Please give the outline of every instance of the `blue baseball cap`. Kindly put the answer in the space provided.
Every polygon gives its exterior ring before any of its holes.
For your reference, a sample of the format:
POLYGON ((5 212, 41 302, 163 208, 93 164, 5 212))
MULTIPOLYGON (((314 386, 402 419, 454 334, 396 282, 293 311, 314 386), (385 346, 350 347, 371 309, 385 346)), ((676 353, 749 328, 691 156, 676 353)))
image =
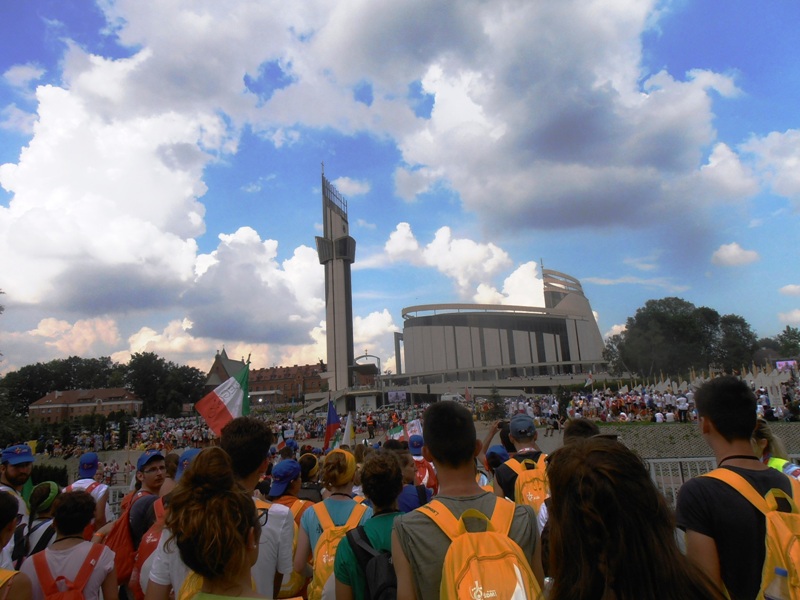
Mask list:
POLYGON ((411 435, 408 443, 411 454, 415 456, 421 456, 422 452, 422 448, 424 444, 424 438, 420 435, 411 435))
POLYGON ((153 460, 158 459, 164 460, 163 456, 158 450, 154 449, 144 451, 137 461, 137 471, 142 471, 147 464, 153 460))
POLYGON ((98 455, 92 451, 81 455, 79 462, 78 472, 80 478, 85 479, 94 477, 97 471, 99 464, 98 455))
POLYGON ((178 481, 181 477, 185 471, 190 465, 194 458, 200 453, 201 449, 197 448, 191 448, 187 450, 180 456, 176 473, 175 480, 178 481))
POLYGON ((298 462, 293 459, 286 459, 274 466, 272 470, 272 484, 269 491, 269 495, 275 497, 283 495, 290 483, 300 477, 301 473, 301 468, 298 462))
POLYGON ((498 444, 499 445, 494 445, 489 448, 486 452, 487 457, 492 454, 496 455, 501 458, 504 462, 509 460, 509 455, 507 451, 503 446, 498 444))
POLYGON ((15 465, 34 462, 34 457, 31 448, 26 444, 21 444, 8 447, 2 451, 2 457, 0 461, 3 464, 15 465))

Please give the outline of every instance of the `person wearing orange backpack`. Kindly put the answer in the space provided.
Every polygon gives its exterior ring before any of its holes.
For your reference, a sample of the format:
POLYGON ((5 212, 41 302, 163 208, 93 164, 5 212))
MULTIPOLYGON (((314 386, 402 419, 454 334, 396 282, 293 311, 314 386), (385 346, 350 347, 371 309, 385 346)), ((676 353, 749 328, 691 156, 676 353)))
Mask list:
POLYGON ((82 533, 93 517, 96 505, 91 495, 84 491, 61 493, 54 503, 54 523, 57 537, 48 549, 33 555, 23 563, 21 571, 32 579, 32 600, 46 600, 58 593, 72 589, 75 599, 98 600, 102 591, 103 600, 116 600, 118 596, 117 578, 114 563, 114 552, 107 547, 84 540, 82 533))
MULTIPOLYGON (((461 522, 462 517, 473 515, 498 526, 501 518, 505 527, 494 540, 506 549, 505 557, 512 554, 522 560, 517 569, 528 574, 527 582, 540 589, 544 578, 541 565, 540 546, 535 513, 531 506, 517 505, 482 489, 475 480, 475 460, 483 447, 477 437, 471 412, 456 402, 441 401, 429 406, 424 415, 423 434, 426 441, 422 455, 436 464, 439 482, 439 494, 434 501, 395 519, 392 537, 392 555, 397 578, 397 600, 438 600, 444 577, 444 568, 449 550, 456 543, 445 529, 452 533, 446 523, 440 524, 437 519, 440 514, 447 515, 449 522, 461 522)), ((512 596, 497 594, 497 598, 507 598, 512 596)))
POLYGON ((352 496, 353 481, 356 467, 355 456, 348 451, 337 449, 328 454, 321 469, 321 480, 329 494, 326 499, 314 505, 312 510, 307 510, 301 519, 297 547, 294 558, 294 570, 313 579, 308 589, 308 600, 333 599, 335 592, 335 579, 333 572, 336 548, 344 537, 347 531, 367 521, 373 514, 373 509, 355 501, 352 496), (309 567, 309 558, 313 558, 313 568, 309 567))
POLYGON ((531 417, 525 414, 518 414, 513 417, 509 423, 509 439, 516 449, 515 455, 495 469, 494 476, 494 490, 497 495, 521 503, 516 497, 515 490, 519 471, 523 463, 537 465, 544 456, 536 444, 537 434, 535 423, 531 417), (517 464, 510 462, 514 460, 517 464))
MULTIPOLYGON (((797 482, 785 474, 762 463, 753 451, 751 440, 756 424, 756 397, 748 385, 733 376, 714 378, 701 386, 695 395, 699 429, 715 456, 719 468, 704 476, 696 477, 683 484, 679 492, 676 509, 678 527, 686 532, 686 554, 720 587, 726 589, 732 600, 760 598, 775 572, 765 573, 768 558, 767 545, 768 519, 748 497, 752 495, 765 504, 764 497, 777 490, 800 504, 797 482)), ((785 499, 780 499, 779 512, 786 512, 785 499)))

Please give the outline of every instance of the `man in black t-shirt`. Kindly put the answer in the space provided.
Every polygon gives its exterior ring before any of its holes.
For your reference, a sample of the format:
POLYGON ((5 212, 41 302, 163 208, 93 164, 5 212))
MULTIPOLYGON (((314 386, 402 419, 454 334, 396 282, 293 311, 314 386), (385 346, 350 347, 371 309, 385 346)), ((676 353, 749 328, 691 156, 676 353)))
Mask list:
MULTIPOLYGON (((726 483, 709 477, 698 477, 686 482, 680 490, 677 505, 677 523, 686 533, 686 553, 720 588, 725 587, 733 600, 756 598, 759 592, 766 551, 765 545, 766 525, 765 517, 735 489, 726 483)), ((791 494, 791 485, 786 475, 765 465, 754 455, 750 441, 756 422, 756 399, 751 389, 744 383, 733 377, 720 377, 707 382, 697 391, 695 398, 702 435, 713 452, 720 468, 730 470, 745 478, 762 496, 774 487, 791 494)))
MULTIPOLYGON (((509 438, 516 448, 516 455, 510 460, 516 460, 521 463, 524 459, 530 459, 536 462, 542 453, 536 444, 537 434, 535 424, 532 418, 524 413, 513 416, 509 424, 509 438)), ((517 473, 505 463, 495 468, 494 490, 496 495, 515 500, 515 486, 517 478, 517 473)))

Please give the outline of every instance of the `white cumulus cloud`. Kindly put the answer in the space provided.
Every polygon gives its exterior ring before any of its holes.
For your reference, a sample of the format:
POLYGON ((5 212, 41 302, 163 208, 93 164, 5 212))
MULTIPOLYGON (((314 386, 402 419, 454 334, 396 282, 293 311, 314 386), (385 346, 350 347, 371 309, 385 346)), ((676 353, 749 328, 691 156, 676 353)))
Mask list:
POLYGON ((743 249, 738 243, 734 242, 733 243, 721 245, 713 254, 711 260, 712 263, 719 266, 741 266, 753 263, 760 259, 759 255, 756 251, 743 249))

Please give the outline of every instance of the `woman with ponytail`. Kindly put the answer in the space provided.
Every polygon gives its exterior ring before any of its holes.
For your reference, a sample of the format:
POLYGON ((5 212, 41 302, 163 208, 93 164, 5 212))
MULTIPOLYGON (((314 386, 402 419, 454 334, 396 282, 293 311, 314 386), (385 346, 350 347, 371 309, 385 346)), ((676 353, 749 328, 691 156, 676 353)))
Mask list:
POLYGON ((364 524, 373 514, 372 509, 356 502, 353 498, 353 481, 356 469, 355 456, 348 451, 337 449, 328 454, 321 468, 321 482, 328 493, 326 498, 305 512, 301 519, 297 547, 294 559, 294 570, 307 577, 314 576, 309 589, 309 600, 334 597, 335 581, 333 570, 335 545, 329 549, 325 532, 335 526, 364 524), (321 551, 327 554, 324 560, 320 560, 318 544, 323 537, 327 547, 321 551), (309 565, 310 558, 314 566, 313 570, 309 565))
POLYGON ((219 447, 209 447, 200 452, 174 488, 165 526, 171 533, 166 545, 176 544, 183 563, 203 579, 199 592, 193 596, 193 600, 209 600, 232 597, 266 598, 254 591, 250 571, 258 556, 258 545, 262 526, 252 498, 234 479, 231 460, 227 453, 219 447))
POLYGON ((54 501, 62 494, 60 488, 55 482, 46 481, 34 486, 30 496, 30 512, 31 518, 27 532, 27 540, 28 556, 51 546, 55 538, 55 529, 52 518, 54 501))

